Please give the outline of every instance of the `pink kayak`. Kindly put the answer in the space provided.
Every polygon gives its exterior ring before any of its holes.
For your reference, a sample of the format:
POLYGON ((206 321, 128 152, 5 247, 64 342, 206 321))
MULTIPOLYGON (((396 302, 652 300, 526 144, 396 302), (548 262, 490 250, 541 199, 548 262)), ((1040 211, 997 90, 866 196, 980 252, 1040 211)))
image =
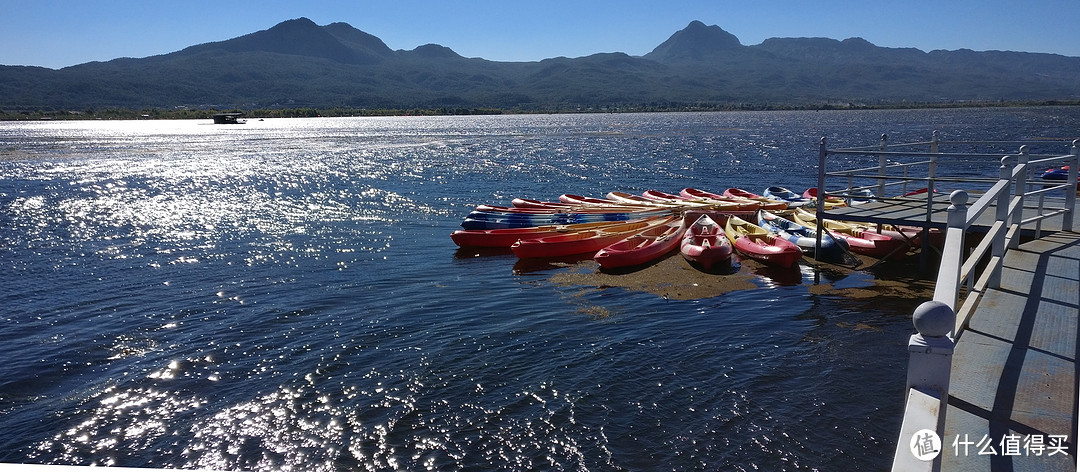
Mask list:
POLYGON ((681 241, 680 252, 687 261, 696 264, 707 271, 718 265, 730 264, 731 255, 733 250, 724 231, 719 224, 707 215, 701 215, 691 226, 687 228, 681 241))

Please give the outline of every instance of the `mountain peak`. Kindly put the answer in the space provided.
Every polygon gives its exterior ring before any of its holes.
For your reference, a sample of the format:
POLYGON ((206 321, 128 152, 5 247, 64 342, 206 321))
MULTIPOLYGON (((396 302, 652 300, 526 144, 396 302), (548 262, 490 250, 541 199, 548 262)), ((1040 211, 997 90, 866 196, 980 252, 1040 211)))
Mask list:
POLYGON ((284 21, 268 29, 224 41, 203 44, 185 49, 180 53, 189 54, 209 52, 224 52, 237 53, 260 52, 320 58, 346 63, 369 63, 377 60, 376 56, 390 51, 381 40, 342 23, 321 27, 308 18, 302 17, 284 21))
POLYGON ((420 46, 409 52, 415 56, 430 59, 458 59, 463 57, 447 47, 436 44, 426 44, 421 46, 420 46))
POLYGON ((702 21, 694 20, 689 23, 687 27, 674 33, 669 39, 662 43, 643 57, 661 62, 698 61, 718 56, 724 51, 734 50, 743 46, 737 37, 716 25, 707 26, 702 21))

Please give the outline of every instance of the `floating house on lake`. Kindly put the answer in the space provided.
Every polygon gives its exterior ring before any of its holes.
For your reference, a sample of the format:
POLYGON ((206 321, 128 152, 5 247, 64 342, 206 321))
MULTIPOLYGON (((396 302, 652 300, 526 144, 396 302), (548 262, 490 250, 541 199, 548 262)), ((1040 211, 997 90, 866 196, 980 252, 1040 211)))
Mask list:
POLYGON ((246 120, 239 120, 239 118, 245 115, 241 112, 230 112, 228 113, 222 113, 214 114, 213 117, 214 124, 241 124, 246 123, 246 120))

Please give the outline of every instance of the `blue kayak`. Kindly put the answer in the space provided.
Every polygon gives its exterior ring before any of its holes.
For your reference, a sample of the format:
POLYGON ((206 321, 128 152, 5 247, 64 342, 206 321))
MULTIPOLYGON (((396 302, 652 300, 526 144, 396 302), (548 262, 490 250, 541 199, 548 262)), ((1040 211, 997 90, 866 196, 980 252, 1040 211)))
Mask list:
POLYGON ((478 230, 522 228, 551 225, 559 225, 613 221, 624 221, 654 216, 666 216, 672 213, 666 210, 633 212, 573 213, 530 214, 481 210, 474 210, 468 214, 460 226, 467 230, 478 230))
POLYGON ((786 188, 777 186, 772 186, 765 189, 762 195, 767 198, 775 200, 783 201, 788 203, 790 207, 807 206, 815 204, 814 200, 802 196, 786 188))
MULTIPOLYGON (((817 242, 817 230, 809 228, 770 212, 762 210, 758 214, 758 225, 767 230, 797 245, 807 254, 814 254, 817 242)), ((844 255, 847 250, 847 241, 831 237, 828 233, 822 233, 820 259, 828 261, 843 261, 844 255)))

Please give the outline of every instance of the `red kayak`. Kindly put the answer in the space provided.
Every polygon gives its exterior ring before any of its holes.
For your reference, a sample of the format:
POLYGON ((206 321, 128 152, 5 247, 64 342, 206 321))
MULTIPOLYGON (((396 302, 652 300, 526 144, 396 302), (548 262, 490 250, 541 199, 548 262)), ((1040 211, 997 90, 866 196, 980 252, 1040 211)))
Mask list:
POLYGON ((620 208, 629 206, 646 207, 653 206, 640 203, 630 203, 620 202, 608 199, 602 199, 578 195, 568 194, 563 194, 559 196, 560 202, 594 206, 609 206, 620 207, 620 208))
POLYGON ((802 256, 802 251, 797 245, 760 227, 734 216, 728 218, 726 225, 725 233, 737 251, 745 256, 767 264, 783 267, 792 267, 802 256))
MULTIPOLYGON (((846 206, 846 202, 843 198, 831 196, 826 196, 825 199, 826 208, 841 206, 846 206)), ((818 188, 814 187, 810 187, 801 195, 805 198, 816 201, 818 196, 818 188)))
POLYGON ((677 195, 654 190, 643 191, 642 197, 646 199, 663 203, 669 203, 697 207, 706 207, 717 210, 726 211, 750 211, 750 207, 756 208, 760 206, 754 202, 744 201, 740 202, 725 198, 717 199, 690 197, 681 194, 677 195))
POLYGON ((681 241, 680 252, 687 261, 698 265, 708 272, 715 266, 730 264, 731 255, 733 250, 724 231, 719 224, 707 215, 701 215, 691 226, 687 228, 681 241))
POLYGON ((652 210, 638 206, 625 206, 621 207, 611 206, 569 205, 562 207, 550 207, 546 208, 532 207, 521 207, 515 206, 509 207, 494 205, 482 204, 476 206, 474 210, 478 212, 518 214, 531 215, 574 214, 603 214, 622 213, 645 212, 652 210))
POLYGON ((645 264, 657 259, 674 250, 679 243, 683 227, 681 219, 675 217, 665 224, 653 227, 603 248, 595 254, 594 259, 603 268, 611 268, 630 267, 645 264))
POLYGON ((511 249, 519 258, 532 258, 557 257, 578 254, 595 253, 605 247, 656 226, 665 225, 675 217, 666 218, 652 218, 636 220, 599 229, 588 230, 531 239, 522 239, 512 244, 511 249))
POLYGON ((515 198, 511 201, 513 206, 519 208, 551 209, 556 208, 572 208, 576 205, 562 202, 549 202, 532 199, 515 198))
POLYGON ((548 225, 533 227, 480 230, 455 230, 451 235, 452 240, 460 247, 477 247, 508 248, 521 239, 535 239, 543 237, 605 228, 628 223, 623 221, 599 222, 561 225, 548 225))
POLYGON ((787 208, 787 203, 762 198, 757 199, 733 196, 725 194, 718 194, 694 188, 685 188, 679 193, 686 197, 731 202, 736 203, 740 205, 740 211, 755 212, 760 209, 775 210, 782 210, 787 208))
POLYGON ((761 195, 753 193, 752 192, 737 188, 727 188, 723 193, 724 196, 743 198, 754 200, 762 201, 769 200, 776 200, 767 198, 761 195))
POLYGON ((611 191, 606 194, 606 198, 623 204, 640 205, 644 205, 656 207, 674 209, 692 207, 703 207, 707 205, 694 202, 686 201, 661 201, 648 198, 641 196, 619 191, 611 191))

